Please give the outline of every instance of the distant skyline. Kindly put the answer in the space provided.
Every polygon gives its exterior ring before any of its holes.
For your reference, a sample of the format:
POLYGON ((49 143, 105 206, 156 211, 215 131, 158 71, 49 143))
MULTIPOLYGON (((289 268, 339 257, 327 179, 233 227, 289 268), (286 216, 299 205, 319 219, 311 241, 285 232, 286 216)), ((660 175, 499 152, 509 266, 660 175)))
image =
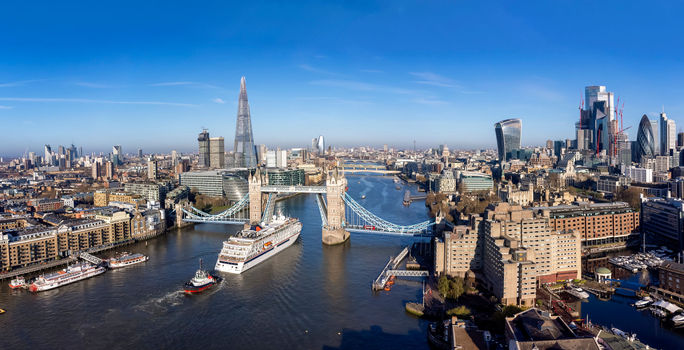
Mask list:
POLYGON ((684 96, 680 16, 684 5, 666 1, 632 4, 614 1, 499 2, 407 1, 283 2, 207 2, 199 6, 187 3, 122 1, 111 3, 37 1, 4 4, 0 16, 0 37, 0 156, 19 156, 27 149, 42 155, 43 144, 82 146, 85 153, 111 151, 112 145, 122 145, 124 152, 197 152, 197 134, 206 127, 213 136, 224 136, 227 145, 233 144, 241 75, 247 79, 255 144, 288 147, 308 147, 315 136, 324 135, 329 146, 388 145, 401 148, 432 147, 445 143, 452 149, 496 148, 494 123, 509 118, 522 118, 522 146, 541 145, 548 139, 573 139, 579 104, 586 85, 604 85, 625 103, 624 120, 634 141, 640 117, 657 118, 662 106, 681 132, 684 122, 684 96))

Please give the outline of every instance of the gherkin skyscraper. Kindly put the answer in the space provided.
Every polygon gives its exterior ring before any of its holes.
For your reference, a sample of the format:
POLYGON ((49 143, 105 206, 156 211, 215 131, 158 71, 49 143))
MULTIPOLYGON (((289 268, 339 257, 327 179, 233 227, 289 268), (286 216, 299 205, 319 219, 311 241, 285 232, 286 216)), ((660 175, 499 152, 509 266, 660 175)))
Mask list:
POLYGON ((244 75, 241 80, 236 128, 235 140, 234 142, 235 162, 235 166, 238 167, 254 168, 257 164, 251 123, 251 119, 246 88, 246 83, 244 75))

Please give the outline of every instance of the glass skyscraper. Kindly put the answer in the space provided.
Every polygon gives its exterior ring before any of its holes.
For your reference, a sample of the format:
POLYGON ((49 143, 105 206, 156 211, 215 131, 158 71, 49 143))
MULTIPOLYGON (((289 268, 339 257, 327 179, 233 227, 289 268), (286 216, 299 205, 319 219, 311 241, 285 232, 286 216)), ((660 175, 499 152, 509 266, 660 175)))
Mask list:
POLYGON ((522 123, 520 119, 506 119, 495 124, 495 130, 500 161, 508 161, 511 157, 511 153, 513 150, 517 150, 521 148, 521 135, 522 123))
POLYGON ((647 116, 648 115, 643 115, 640 122, 637 135, 636 144, 636 155, 639 157, 638 162, 645 158, 650 158, 654 157, 656 153, 655 148, 655 140, 651 122, 647 116))
POLYGON ((234 146, 235 158, 235 166, 240 167, 253 168, 257 166, 256 157, 256 152, 254 144, 251 122, 251 118, 246 89, 245 77, 242 77, 241 81, 235 138, 234 146))

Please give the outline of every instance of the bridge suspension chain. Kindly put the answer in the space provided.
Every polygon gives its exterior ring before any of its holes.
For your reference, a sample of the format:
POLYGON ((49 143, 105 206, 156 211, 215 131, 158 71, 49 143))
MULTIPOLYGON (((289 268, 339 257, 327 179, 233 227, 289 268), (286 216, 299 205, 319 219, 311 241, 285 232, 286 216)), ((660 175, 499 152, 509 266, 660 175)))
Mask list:
POLYGON ((249 202, 249 195, 247 194, 237 202, 231 207, 218 214, 213 215, 202 211, 198 209, 191 205, 192 212, 182 208, 182 210, 186 215, 190 219, 198 221, 205 221, 209 222, 214 221, 222 221, 223 219, 230 218, 245 208, 249 202))
POLYGON ((367 223, 372 226, 371 230, 376 230, 390 233, 394 233, 412 235, 423 233, 431 226, 434 225, 434 221, 430 220, 411 225, 397 225, 379 217, 366 209, 353 199, 350 195, 345 192, 342 195, 343 200, 354 213, 358 215, 358 218, 352 218, 346 223, 350 228, 367 229, 366 225, 361 225, 362 221, 367 223))
POLYGON ((265 223, 269 223, 273 215, 274 206, 275 199, 273 198, 277 196, 277 194, 275 193, 270 193, 269 192, 267 201, 262 215, 262 219, 261 221, 265 223))

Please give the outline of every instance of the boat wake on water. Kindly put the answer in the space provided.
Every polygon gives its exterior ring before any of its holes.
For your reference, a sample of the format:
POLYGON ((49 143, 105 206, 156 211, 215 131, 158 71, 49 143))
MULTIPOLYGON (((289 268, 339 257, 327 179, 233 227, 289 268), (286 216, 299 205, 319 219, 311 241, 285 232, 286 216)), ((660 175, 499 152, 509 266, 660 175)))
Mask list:
POLYGON ((170 308, 178 306, 182 304, 185 298, 184 292, 181 290, 177 290, 168 293, 162 297, 154 298, 149 299, 138 305, 134 306, 134 309, 140 311, 152 314, 158 314, 167 312, 170 308))

